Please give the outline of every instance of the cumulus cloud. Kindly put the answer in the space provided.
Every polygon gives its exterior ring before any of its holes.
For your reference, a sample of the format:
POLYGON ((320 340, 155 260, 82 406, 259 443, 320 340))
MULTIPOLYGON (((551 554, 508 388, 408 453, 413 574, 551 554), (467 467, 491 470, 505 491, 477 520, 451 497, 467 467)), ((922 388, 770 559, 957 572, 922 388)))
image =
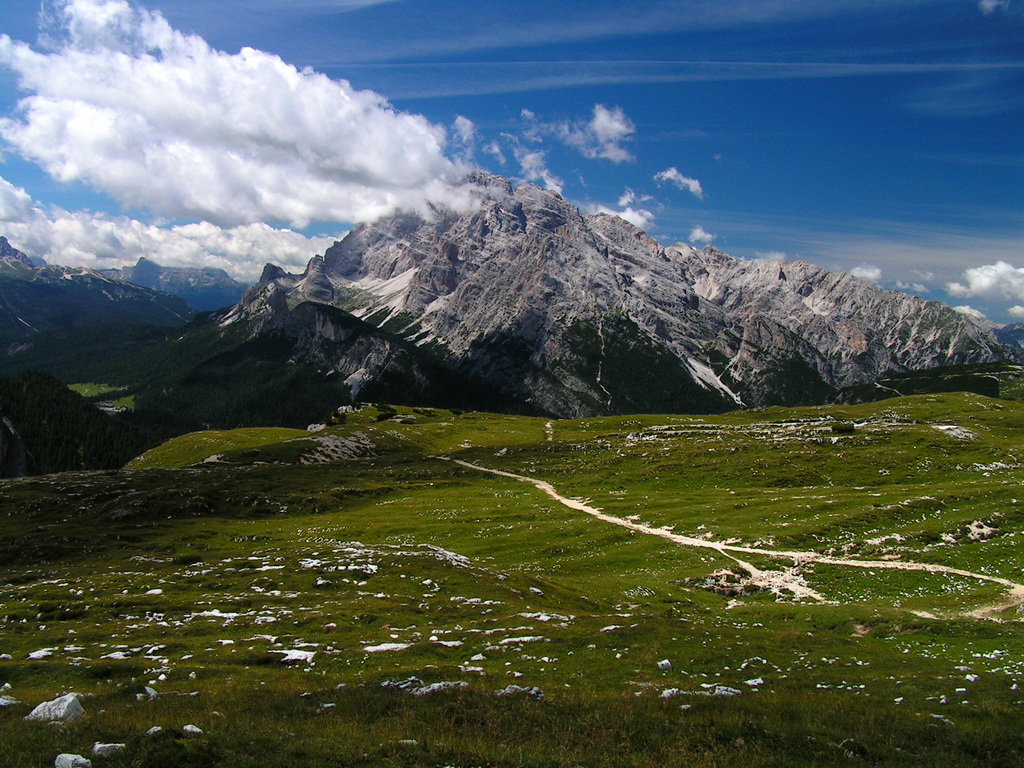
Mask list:
POLYGON ((961 305, 959 306, 953 306, 952 309, 960 314, 979 320, 985 320, 986 318, 982 312, 968 305, 961 305))
POLYGON ((861 280, 872 283, 877 283, 881 280, 882 274, 881 269, 871 265, 863 264, 850 271, 850 274, 861 280))
POLYGON ((1008 309, 1008 314, 1013 317, 1020 319, 1024 319, 1024 306, 1018 305, 1014 305, 1008 309))
POLYGON ((1024 300, 1024 269, 1016 268, 1004 261, 998 261, 994 264, 972 268, 964 271, 963 276, 964 282, 952 282, 946 284, 946 290, 950 295, 960 298, 979 298, 999 300, 1024 300))
POLYGON ((600 103, 593 107, 592 117, 588 120, 553 122, 542 121, 535 112, 522 108, 520 115, 526 124, 523 130, 523 139, 531 143, 541 143, 547 135, 553 137, 590 159, 605 159, 617 163, 632 161, 634 157, 622 144, 631 141, 636 130, 635 125, 620 107, 608 108, 600 103))
POLYGON ((240 281, 255 281, 264 263, 271 262, 291 270, 301 270, 312 256, 323 251, 345 233, 324 237, 307 237, 300 233, 257 222, 226 229, 207 222, 168 227, 159 227, 122 216, 110 218, 86 212, 71 212, 55 207, 46 210, 34 203, 25 191, 0 178, 0 234, 7 236, 14 246, 32 255, 44 258, 48 263, 101 269, 127 266, 144 257, 165 266, 219 267, 240 281))
POLYGON ((690 191, 696 198, 703 199, 705 195, 700 183, 697 179, 687 177, 680 173, 676 167, 671 167, 658 173, 653 177, 656 182, 663 183, 670 183, 682 190, 684 189, 690 191))
MULTIPOLYGON (((0 65, 14 71, 26 96, 19 102, 17 118, 0 121, 0 134, 12 147, 62 182, 83 182, 107 193, 129 208, 145 206, 158 215, 193 217, 228 226, 267 220, 302 226, 311 221, 356 221, 372 219, 400 208, 424 210, 429 202, 465 207, 471 204, 469 192, 450 186, 464 169, 445 155, 447 131, 420 116, 398 112, 382 97, 307 69, 299 70, 273 55, 246 47, 234 55, 211 48, 203 39, 174 30, 160 14, 132 6, 127 0, 58 0, 47 5, 50 25, 44 40, 53 47, 40 51, 0 34, 0 65)), ((472 123, 456 121, 455 131, 464 136, 472 123)))
POLYGON ((623 146, 623 142, 632 140, 636 130, 635 125, 620 107, 608 108, 601 104, 596 104, 593 108, 593 116, 588 122, 562 123, 557 126, 556 134, 565 144, 576 149, 587 158, 593 159, 600 158, 616 163, 628 162, 634 159, 633 155, 623 146))
POLYGON ((710 244, 716 237, 716 235, 709 233, 700 225, 696 225, 691 230, 689 234, 689 241, 692 243, 701 243, 710 244))

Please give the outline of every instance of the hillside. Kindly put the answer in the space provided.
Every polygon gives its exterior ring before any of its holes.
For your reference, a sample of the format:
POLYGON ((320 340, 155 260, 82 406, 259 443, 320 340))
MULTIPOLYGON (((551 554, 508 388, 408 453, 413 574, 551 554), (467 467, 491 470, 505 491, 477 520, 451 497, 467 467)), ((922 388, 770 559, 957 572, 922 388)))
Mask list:
POLYGON ((1024 583, 1016 548, 1024 527, 1021 450, 1024 440, 1024 403, 939 393, 857 406, 743 411, 721 416, 619 416, 570 421, 421 409, 366 408, 319 432, 198 433, 177 438, 120 471, 4 482, 0 496, 0 677, 17 703, 0 709, 0 735, 12 765, 47 763, 60 751, 86 752, 95 741, 126 743, 125 765, 690 766, 1010 766, 1021 762, 1024 646, 1019 630, 1024 583), (85 717, 60 729, 20 719, 36 704, 69 689, 84 694, 85 717))
POLYGON ((127 283, 81 267, 35 266, 21 253, 9 247, 6 239, 0 238, 0 347, 8 356, 42 333, 105 324, 150 324, 162 326, 181 326, 195 313, 181 299, 127 283))
POLYGON ((22 447, 27 454, 27 474, 36 474, 80 470, 116 469, 156 441, 152 434, 120 418, 104 414, 78 394, 69 390, 63 383, 49 375, 35 372, 28 372, 16 376, 0 378, 0 413, 8 419, 19 435, 22 447))

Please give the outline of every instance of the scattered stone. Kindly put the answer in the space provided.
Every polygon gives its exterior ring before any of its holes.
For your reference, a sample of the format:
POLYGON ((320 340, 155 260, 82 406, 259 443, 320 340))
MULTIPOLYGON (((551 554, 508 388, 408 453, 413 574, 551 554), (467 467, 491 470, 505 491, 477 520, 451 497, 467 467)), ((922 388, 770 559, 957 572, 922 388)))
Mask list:
POLYGON ((156 735, 162 732, 163 730, 162 726, 154 726, 146 731, 146 735, 151 737, 156 735))
POLYGON ((403 739, 396 742, 400 745, 405 746, 417 746, 418 744, 417 740, 413 739, 403 739))
POLYGON ((672 668, 671 662, 666 659, 657 662, 657 666, 659 670, 664 671, 670 671, 672 668))
POLYGON ((50 701, 41 703, 30 712, 24 719, 36 721, 56 721, 71 722, 85 714, 84 709, 80 703, 78 694, 70 693, 50 701))
POLYGON ((196 725, 190 724, 186 724, 182 729, 183 733, 191 735, 203 735, 204 731, 196 725))
POLYGON ((11 696, 7 695, 0 695, 0 707, 11 706, 20 703, 18 700, 11 696))
POLYGON ((411 691, 412 694, 418 696, 425 695, 443 690, 452 689, 459 689, 468 688, 468 683, 464 681, 445 681, 434 683, 411 691))
POLYGON ((123 750, 128 746, 124 743, 105 743, 97 742, 93 744, 92 752, 94 756, 104 756, 116 753, 123 750))
POLYGON ((66 753, 62 753, 55 758, 54 768, 92 768, 92 764, 90 760, 78 754, 66 753))
POLYGON ((522 693, 540 700, 544 699, 544 691, 538 687, 525 687, 513 684, 509 684, 506 688, 496 691, 496 695, 500 696, 504 696, 522 693))
POLYGON ((406 691, 416 690, 423 687, 423 682, 419 679, 415 677, 410 677, 402 681, 385 681, 381 683, 381 687, 386 688, 393 688, 406 691))
POLYGON ((868 756, 869 752, 865 746, 853 738, 848 738, 837 746, 842 750, 847 758, 864 758, 868 756))

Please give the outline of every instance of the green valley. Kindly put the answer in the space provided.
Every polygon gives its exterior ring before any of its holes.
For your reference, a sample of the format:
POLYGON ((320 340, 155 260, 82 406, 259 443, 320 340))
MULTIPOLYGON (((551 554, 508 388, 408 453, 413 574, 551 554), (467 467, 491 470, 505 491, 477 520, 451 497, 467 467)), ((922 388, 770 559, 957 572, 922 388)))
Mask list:
POLYGON ((88 754, 94 743, 124 743, 125 749, 92 760, 98 766, 809 766, 863 764, 898 766, 1011 766, 1024 757, 1024 640, 1022 636, 1024 497, 1024 403, 969 394, 927 394, 853 406, 749 410, 714 416, 616 416, 567 421, 421 408, 368 406, 319 431, 257 429, 183 434, 116 471, 66 473, 3 482, 0 503, 0 682, 9 701, 0 710, 1 766, 51 765, 58 752, 88 754), (38 704, 70 691, 80 694, 85 716, 57 727, 22 719, 38 704))

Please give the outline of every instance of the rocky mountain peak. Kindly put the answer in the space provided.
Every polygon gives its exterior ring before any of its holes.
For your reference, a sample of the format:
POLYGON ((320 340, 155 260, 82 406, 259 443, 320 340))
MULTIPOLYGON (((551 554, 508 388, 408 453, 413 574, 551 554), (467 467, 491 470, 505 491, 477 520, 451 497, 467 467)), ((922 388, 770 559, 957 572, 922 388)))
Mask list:
POLYGON ((946 306, 878 288, 846 274, 833 273, 804 262, 743 261, 710 246, 698 250, 683 243, 666 248, 638 228, 613 215, 584 213, 554 192, 531 185, 514 186, 500 177, 478 174, 470 178, 480 191, 479 207, 466 213, 442 212, 430 217, 401 213, 355 227, 348 236, 311 261, 302 275, 268 274, 273 300, 265 287, 247 299, 250 308, 238 317, 281 310, 307 302, 335 306, 437 354, 449 365, 540 411, 566 416, 630 410, 718 410, 738 405, 785 404, 816 400, 834 388, 866 381, 886 371, 1001 359, 1008 354, 983 327, 946 306))
POLYGON ((0 235, 0 265, 18 268, 26 268, 30 269, 36 266, 29 256, 13 247, 9 242, 6 237, 0 235))

